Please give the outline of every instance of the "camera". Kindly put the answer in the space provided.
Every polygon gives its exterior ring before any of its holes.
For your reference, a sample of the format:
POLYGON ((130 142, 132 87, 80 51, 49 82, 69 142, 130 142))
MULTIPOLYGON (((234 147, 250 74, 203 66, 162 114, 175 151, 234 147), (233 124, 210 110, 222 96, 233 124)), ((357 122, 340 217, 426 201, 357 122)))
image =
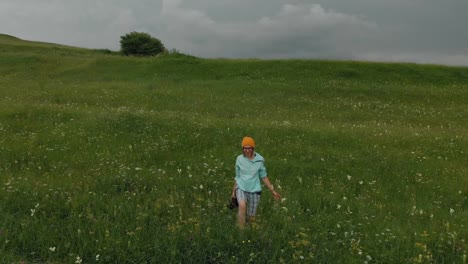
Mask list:
POLYGON ((238 207, 238 202, 236 197, 232 197, 227 206, 228 208, 232 210, 233 209, 238 207))

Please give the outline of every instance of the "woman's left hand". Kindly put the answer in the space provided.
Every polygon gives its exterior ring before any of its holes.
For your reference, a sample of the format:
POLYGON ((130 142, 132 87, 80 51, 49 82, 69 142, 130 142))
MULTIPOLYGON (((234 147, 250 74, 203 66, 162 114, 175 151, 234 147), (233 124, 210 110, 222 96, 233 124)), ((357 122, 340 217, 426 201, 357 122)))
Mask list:
POLYGON ((272 194, 275 200, 280 200, 281 199, 281 195, 275 191, 273 189, 272 194))

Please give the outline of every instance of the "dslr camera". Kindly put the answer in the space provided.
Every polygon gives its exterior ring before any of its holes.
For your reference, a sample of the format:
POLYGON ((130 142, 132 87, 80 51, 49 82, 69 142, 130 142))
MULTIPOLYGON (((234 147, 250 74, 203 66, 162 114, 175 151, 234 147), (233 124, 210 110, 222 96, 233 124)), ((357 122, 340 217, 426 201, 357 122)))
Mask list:
POLYGON ((230 200, 230 201, 227 206, 228 208, 232 210, 233 209, 238 207, 238 202, 236 197, 232 197, 230 200))

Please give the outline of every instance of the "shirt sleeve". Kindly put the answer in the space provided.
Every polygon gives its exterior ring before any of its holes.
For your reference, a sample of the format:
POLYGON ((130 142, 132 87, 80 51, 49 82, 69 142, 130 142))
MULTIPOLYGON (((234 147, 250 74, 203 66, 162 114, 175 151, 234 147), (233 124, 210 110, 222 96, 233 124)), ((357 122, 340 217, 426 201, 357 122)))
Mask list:
POLYGON ((259 169, 259 174, 260 178, 263 178, 267 176, 267 171, 265 166, 264 161, 262 161, 259 169))
POLYGON ((239 160, 238 158, 236 159, 235 168, 236 178, 239 178, 240 176, 240 169, 239 160))

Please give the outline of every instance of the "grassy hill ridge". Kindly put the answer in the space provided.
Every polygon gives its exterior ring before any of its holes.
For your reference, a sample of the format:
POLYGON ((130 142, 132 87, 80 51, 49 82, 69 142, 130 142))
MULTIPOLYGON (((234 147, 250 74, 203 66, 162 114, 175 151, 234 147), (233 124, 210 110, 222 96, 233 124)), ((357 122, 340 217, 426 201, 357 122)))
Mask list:
MULTIPOLYGON (((341 61, 307 60, 268 60, 246 59, 202 59, 188 56, 172 55, 161 58, 137 58, 117 56, 113 57, 103 57, 101 62, 104 69, 113 70, 108 64, 114 64, 120 60, 123 70, 131 72, 133 67, 135 71, 145 74, 154 69, 170 72, 179 72, 183 75, 218 78, 232 78, 259 79, 264 78, 264 74, 277 78, 285 78, 289 81, 302 75, 311 75, 310 77, 329 79, 360 79, 382 81, 390 81, 436 82, 465 82, 468 77, 466 73, 466 67, 456 67, 432 65, 422 65, 407 63, 385 63, 341 61), (160 63, 164 63, 164 67, 160 67, 160 63)), ((25 41, 12 36, 0 35, 0 42, 4 53, 21 52, 20 47, 44 56, 56 55, 69 55, 76 54, 86 57, 95 54, 97 59, 103 51, 72 47, 44 42, 25 41)))
POLYGON ((410 64, 307 60, 248 60, 204 59, 175 54, 149 58, 124 57, 114 53, 25 41, 0 34, 0 191, 0 253, 4 262, 53 263, 197 263, 296 263, 300 262, 317 263, 465 263, 467 250, 468 171, 466 166, 468 99, 468 68, 410 64), (257 225, 241 232, 235 228, 235 213, 226 208, 233 182, 235 157, 239 154, 240 141, 245 134, 257 138, 258 150, 266 159, 268 173, 284 200, 276 203, 265 190, 257 217, 257 225))

